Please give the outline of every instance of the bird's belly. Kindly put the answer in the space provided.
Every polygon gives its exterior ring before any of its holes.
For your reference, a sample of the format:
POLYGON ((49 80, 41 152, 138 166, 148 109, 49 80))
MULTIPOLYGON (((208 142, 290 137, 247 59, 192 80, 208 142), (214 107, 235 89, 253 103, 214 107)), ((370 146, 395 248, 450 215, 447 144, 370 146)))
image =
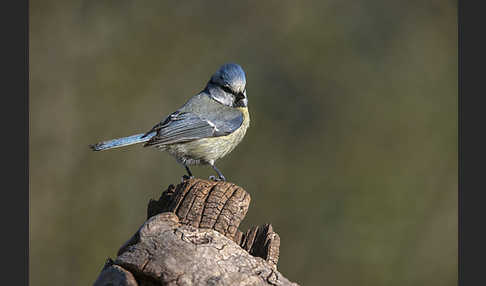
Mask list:
POLYGON ((229 135, 209 138, 204 138, 184 143, 173 144, 165 146, 165 150, 175 157, 179 162, 190 165, 197 164, 206 164, 211 163, 223 157, 232 151, 241 141, 246 133, 247 129, 249 126, 249 115, 246 108, 241 108, 244 115, 244 119, 242 125, 235 131, 229 135))

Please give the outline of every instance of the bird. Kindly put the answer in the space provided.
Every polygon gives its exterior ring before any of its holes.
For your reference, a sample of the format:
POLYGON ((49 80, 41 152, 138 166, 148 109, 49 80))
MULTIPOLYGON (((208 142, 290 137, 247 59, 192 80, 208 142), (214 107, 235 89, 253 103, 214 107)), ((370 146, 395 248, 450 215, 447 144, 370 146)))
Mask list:
POLYGON ((248 100, 246 90, 246 74, 240 65, 233 63, 225 63, 210 78, 204 89, 185 102, 181 107, 164 118, 147 132, 109 140, 89 145, 93 151, 102 151, 142 143, 144 147, 154 147, 175 157, 176 161, 184 166, 188 176, 184 175, 183 179, 194 177, 189 167, 193 165, 210 165, 217 175, 208 178, 217 181, 226 181, 227 179, 215 165, 216 161, 230 153, 242 140, 250 125, 250 118, 248 108, 248 100))

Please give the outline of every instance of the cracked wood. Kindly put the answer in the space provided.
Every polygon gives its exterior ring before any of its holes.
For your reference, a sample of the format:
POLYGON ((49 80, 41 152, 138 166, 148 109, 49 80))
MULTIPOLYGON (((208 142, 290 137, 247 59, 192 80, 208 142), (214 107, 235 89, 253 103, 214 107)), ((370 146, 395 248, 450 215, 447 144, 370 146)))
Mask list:
POLYGON ((187 179, 176 186, 170 185, 158 200, 150 200, 147 210, 148 219, 132 237, 119 249, 117 258, 113 261, 108 260, 94 285, 268 285, 297 285, 284 277, 277 269, 280 239, 270 224, 253 227, 243 233, 238 227, 248 211, 250 196, 244 189, 230 182, 218 182, 199 179, 187 179))

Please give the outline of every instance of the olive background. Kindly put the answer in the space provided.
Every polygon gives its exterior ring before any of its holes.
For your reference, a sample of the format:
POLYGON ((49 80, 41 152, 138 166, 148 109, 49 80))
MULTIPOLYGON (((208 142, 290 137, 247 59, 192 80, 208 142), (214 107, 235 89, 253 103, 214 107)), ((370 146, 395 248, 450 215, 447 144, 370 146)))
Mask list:
MULTIPOLYGON (((116 258, 116 250, 144 223, 148 199, 157 199, 168 185, 179 183, 185 171, 170 155, 139 145, 102 152, 91 152, 87 145, 100 141, 145 132, 203 88, 213 72, 226 62, 237 62, 246 70, 251 125, 242 143, 228 156, 218 161, 217 165, 229 180, 245 188, 253 196, 249 211, 240 229, 271 222, 281 238, 279 269, 287 278, 303 285, 457 285, 458 98, 457 17, 457 1, 326 0, 322 1, 162 1, 95 0, 86 1, 30 0, 30 91, 30 285, 92 285, 108 257, 116 258)), ((205 178, 213 174, 211 168, 193 167, 194 175, 205 178)))

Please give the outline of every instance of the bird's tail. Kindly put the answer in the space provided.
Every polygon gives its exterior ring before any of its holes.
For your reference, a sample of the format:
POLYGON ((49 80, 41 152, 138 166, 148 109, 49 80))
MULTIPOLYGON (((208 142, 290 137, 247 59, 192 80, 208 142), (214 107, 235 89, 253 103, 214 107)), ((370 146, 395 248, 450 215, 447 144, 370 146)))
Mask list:
POLYGON ((153 133, 150 133, 145 136, 144 137, 145 133, 138 134, 126 137, 109 140, 90 145, 90 148, 94 151, 99 151, 111 149, 126 146, 135 144, 145 142, 149 140, 154 136, 155 136, 156 132, 151 132, 153 133))

